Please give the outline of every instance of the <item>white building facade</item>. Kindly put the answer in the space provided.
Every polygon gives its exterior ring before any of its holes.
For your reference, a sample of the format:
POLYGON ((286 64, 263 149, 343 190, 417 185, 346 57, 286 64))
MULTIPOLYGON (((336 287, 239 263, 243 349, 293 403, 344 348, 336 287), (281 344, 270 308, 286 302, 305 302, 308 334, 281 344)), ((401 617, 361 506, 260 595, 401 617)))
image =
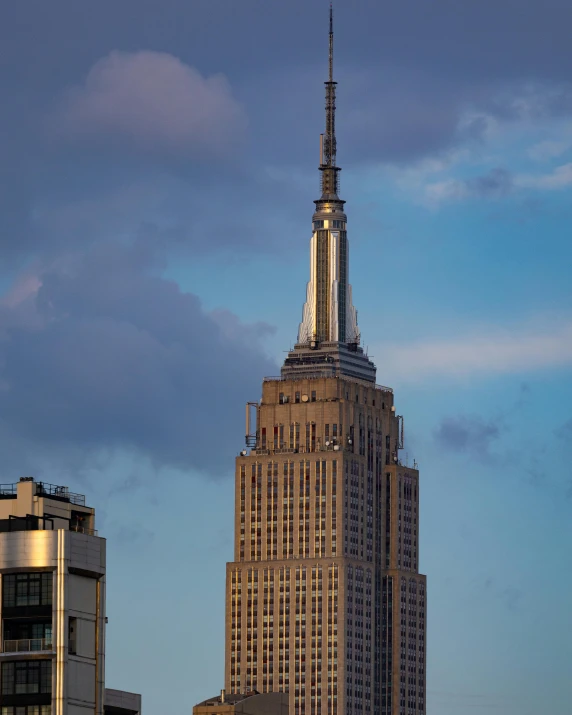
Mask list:
POLYGON ((85 496, 71 493, 67 488, 23 478, 17 484, 0 485, 0 715, 105 715, 105 623, 106 541, 95 532, 95 509, 85 506, 85 496))

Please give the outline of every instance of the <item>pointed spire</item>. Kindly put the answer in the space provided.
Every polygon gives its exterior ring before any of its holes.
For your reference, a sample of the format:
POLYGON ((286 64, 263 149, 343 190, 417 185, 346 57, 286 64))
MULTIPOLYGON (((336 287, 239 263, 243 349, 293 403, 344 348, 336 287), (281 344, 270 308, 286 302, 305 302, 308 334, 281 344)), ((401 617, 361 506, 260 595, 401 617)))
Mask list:
POLYGON ((342 375, 375 382, 375 367, 360 347, 360 336, 349 277, 349 249, 347 235, 347 217, 344 210, 345 202, 338 195, 340 169, 336 164, 335 112, 336 106, 336 84, 333 74, 334 50, 333 8, 330 2, 329 33, 329 76, 326 82, 326 130, 321 136, 321 155, 320 164, 322 195, 315 203, 310 244, 310 279, 307 284, 302 320, 299 327, 297 344, 286 360, 282 369, 282 376, 288 378, 321 374, 325 376, 342 375))
POLYGON ((336 165, 336 159, 337 145, 335 127, 336 95, 336 83, 333 78, 334 50, 333 7, 330 2, 329 50, 329 78, 326 84, 326 129, 321 141, 321 162, 320 169, 322 173, 322 199, 337 198, 338 188, 338 177, 339 169, 336 165))
POLYGON ((329 81, 333 83, 333 57, 334 43, 333 20, 333 5, 330 1, 330 23, 329 46, 329 81))

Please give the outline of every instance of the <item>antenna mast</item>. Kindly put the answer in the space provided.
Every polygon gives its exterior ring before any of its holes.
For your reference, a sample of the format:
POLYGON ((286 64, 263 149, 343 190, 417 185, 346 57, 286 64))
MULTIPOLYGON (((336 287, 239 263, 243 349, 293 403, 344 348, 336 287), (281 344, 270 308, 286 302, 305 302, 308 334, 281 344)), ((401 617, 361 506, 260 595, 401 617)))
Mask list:
POLYGON ((338 175, 339 169, 336 165, 337 144, 335 126, 336 98, 336 83, 333 78, 334 60, 333 6, 330 2, 329 45, 329 78, 326 84, 326 129, 322 139, 321 152, 322 190, 324 196, 337 197, 338 189, 338 175))

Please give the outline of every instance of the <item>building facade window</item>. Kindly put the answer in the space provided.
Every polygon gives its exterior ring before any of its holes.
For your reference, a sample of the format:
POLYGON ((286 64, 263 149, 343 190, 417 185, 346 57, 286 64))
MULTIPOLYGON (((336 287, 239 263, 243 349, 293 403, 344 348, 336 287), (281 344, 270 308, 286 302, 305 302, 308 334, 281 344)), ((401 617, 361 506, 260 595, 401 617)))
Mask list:
POLYGON ((51 572, 33 572, 29 573, 8 574, 3 577, 2 581, 3 607, 15 607, 38 606, 52 605, 52 590, 53 578, 51 572))
POLYGON ((40 661, 26 661, 6 662, 2 663, 2 697, 12 695, 51 694, 51 684, 52 664, 50 660, 42 660, 40 661))

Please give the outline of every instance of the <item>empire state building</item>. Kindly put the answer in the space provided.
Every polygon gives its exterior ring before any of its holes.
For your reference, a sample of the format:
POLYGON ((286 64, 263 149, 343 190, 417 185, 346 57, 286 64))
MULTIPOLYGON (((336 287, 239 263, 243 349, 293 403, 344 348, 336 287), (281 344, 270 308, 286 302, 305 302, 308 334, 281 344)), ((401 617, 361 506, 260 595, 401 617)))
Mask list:
POLYGON ((376 367, 363 351, 349 280, 349 254, 345 203, 340 197, 335 126, 336 84, 333 78, 334 36, 330 10, 329 78, 326 83, 326 129, 321 138, 321 197, 315 201, 310 244, 310 274, 297 343, 284 362, 280 376, 263 378, 261 401, 247 405, 247 448, 236 460, 234 561, 227 565, 225 675, 226 693, 289 691, 290 715, 420 715, 426 712, 426 577, 419 574, 419 471, 401 464, 400 451, 403 447, 403 418, 396 413, 393 389, 376 384, 376 367))

